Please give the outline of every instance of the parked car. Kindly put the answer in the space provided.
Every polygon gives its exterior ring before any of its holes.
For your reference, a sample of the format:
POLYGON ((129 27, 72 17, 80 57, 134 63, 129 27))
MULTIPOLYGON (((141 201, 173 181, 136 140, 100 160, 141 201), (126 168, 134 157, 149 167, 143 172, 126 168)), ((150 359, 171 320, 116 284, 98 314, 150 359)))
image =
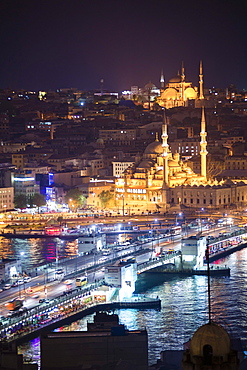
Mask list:
POLYGON ((40 298, 42 299, 39 299, 39 302, 40 304, 45 303, 49 303, 49 299, 44 298, 40 298))
POLYGON ((11 284, 5 284, 3 288, 5 290, 7 290, 11 288, 11 284))
POLYGON ((31 298, 36 299, 38 299, 39 298, 39 294, 37 293, 33 293, 35 294, 32 294, 31 298))

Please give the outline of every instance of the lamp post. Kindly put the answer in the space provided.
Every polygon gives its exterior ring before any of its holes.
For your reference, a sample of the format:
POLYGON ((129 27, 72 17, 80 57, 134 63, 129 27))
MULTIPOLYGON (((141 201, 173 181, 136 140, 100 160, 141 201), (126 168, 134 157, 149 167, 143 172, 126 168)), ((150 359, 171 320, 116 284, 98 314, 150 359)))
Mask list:
POLYGON ((47 284, 48 280, 47 275, 47 268, 44 273, 44 291, 45 299, 47 299, 47 284))
POLYGON ((21 251, 20 254, 21 269, 21 275, 23 275, 23 271, 22 258, 25 254, 25 252, 21 251))
POLYGON ((122 214, 124 218, 125 213, 124 204, 125 200, 124 193, 122 195, 122 214))
POLYGON ((178 218, 180 217, 180 219, 183 215, 182 211, 181 213, 180 211, 176 216, 175 222, 175 226, 177 226, 178 222, 178 218))
POLYGON ((199 216, 200 230, 201 234, 202 232, 202 223, 201 214, 204 210, 204 208, 201 208, 199 212, 199 216))
MULTIPOLYGON (((23 275, 23 271, 22 258, 25 254, 22 250, 20 253, 20 258, 21 272, 21 276, 23 275)), ((19 293, 19 299, 21 296, 21 289, 20 285, 18 281, 19 279, 17 281, 19 293)), ((24 291, 25 289, 25 282, 24 284, 24 291)))

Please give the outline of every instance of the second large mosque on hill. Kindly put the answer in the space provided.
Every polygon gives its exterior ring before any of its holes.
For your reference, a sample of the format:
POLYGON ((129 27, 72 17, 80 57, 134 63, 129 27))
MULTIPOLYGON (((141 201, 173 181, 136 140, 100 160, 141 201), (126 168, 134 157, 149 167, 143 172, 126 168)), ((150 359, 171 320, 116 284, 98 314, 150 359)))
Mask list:
POLYGON ((177 76, 173 77, 169 81, 165 86, 165 82, 163 74, 162 72, 160 82, 161 86, 160 91, 160 96, 156 100, 159 105, 167 109, 180 106, 186 106, 189 100, 200 101, 204 99, 203 88, 203 71, 202 62, 200 62, 199 79, 199 89, 194 86, 192 82, 186 80, 184 64, 182 62, 181 74, 179 70, 177 76))

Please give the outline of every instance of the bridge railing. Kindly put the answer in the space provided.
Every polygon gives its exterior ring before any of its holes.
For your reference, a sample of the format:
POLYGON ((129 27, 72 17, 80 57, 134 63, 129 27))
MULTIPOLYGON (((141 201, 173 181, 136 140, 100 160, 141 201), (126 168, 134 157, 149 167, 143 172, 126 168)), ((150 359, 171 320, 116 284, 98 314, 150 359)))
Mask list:
POLYGON ((165 254, 165 255, 161 257, 157 257, 152 259, 148 261, 138 265, 138 273, 142 272, 149 269, 151 265, 152 266, 159 266, 163 264, 165 262, 176 257, 182 256, 181 255, 181 251, 173 251, 173 252, 165 254))
POLYGON ((48 301, 48 303, 38 305, 25 311, 21 312, 17 312, 17 316, 12 317, 8 318, 8 322, 3 322, 0 327, 0 331, 7 330, 15 325, 21 321, 27 320, 34 315, 40 315, 44 314, 52 308, 58 305, 65 303, 67 301, 71 301, 76 298, 89 296, 91 291, 96 289, 104 283, 104 279, 97 282, 89 285, 85 287, 79 287, 73 290, 66 292, 66 293, 48 301))
POLYGON ((216 238, 208 240, 207 243, 209 245, 211 245, 215 243, 223 241, 227 241, 229 239, 234 237, 239 236, 246 234, 247 236, 247 228, 242 228, 240 229, 232 232, 226 233, 216 238))

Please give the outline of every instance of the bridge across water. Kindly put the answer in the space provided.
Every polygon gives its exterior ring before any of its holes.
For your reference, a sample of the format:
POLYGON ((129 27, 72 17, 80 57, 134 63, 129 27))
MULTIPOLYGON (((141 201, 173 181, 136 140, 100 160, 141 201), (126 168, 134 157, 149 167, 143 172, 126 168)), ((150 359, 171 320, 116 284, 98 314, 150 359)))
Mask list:
MULTIPOLYGON (((101 281, 100 282, 76 289, 64 295, 58 297, 44 305, 40 305, 21 313, 17 313, 15 317, 8 318, 8 320, 2 322, 0 329, 1 340, 5 339, 9 341, 16 340, 20 341, 24 337, 33 335, 37 336, 41 329, 46 331, 62 325, 63 320, 74 320, 78 317, 90 313, 88 309, 97 310, 104 303, 93 301, 92 292, 101 286, 105 282, 101 281)), ((174 265, 180 261, 181 257, 181 251, 171 251, 159 257, 151 259, 138 265, 137 270, 139 274, 149 271, 150 272, 164 268, 171 263, 174 265)), ((210 246, 217 245, 217 243, 232 243, 237 240, 241 243, 242 248, 246 247, 247 243, 243 243, 244 238, 247 238, 247 229, 245 229, 215 238, 209 242, 210 246)), ((140 299, 139 301, 125 302, 126 307, 130 304, 145 304, 151 307, 157 307, 159 300, 154 301, 144 302, 140 299)), ((109 304, 117 304, 121 305, 124 302, 109 302, 109 304)), ((228 255, 233 250, 228 246, 228 255)), ((101 307, 107 307, 106 303, 101 307)), ((177 271, 173 272, 180 272, 183 270, 177 271)))
POLYGON ((1 340, 12 341, 20 343, 24 340, 29 340, 38 336, 42 333, 46 332, 67 324, 91 313, 102 310, 110 310, 124 308, 141 308, 160 309, 161 305, 161 301, 158 297, 154 298, 141 295, 133 295, 131 298, 120 301, 114 298, 117 290, 116 288, 111 288, 111 299, 108 301, 98 301, 93 299, 92 292, 97 290, 105 282, 101 281, 96 284, 92 284, 84 288, 78 288, 43 305, 37 306, 31 309, 21 313, 21 315, 12 318, 5 324, 1 325, 0 332, 1 340))

